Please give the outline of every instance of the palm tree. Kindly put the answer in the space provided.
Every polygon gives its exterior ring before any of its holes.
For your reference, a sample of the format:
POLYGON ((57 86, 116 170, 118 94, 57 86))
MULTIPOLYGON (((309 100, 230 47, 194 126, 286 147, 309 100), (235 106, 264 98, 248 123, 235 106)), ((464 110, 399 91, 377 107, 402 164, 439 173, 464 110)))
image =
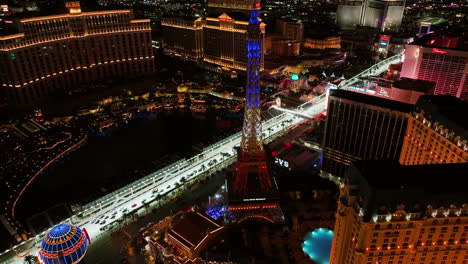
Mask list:
POLYGON ((179 182, 177 182, 173 185, 175 185, 175 190, 177 194, 178 195, 180 191, 180 189, 179 189, 181 185, 179 182))
POLYGON ((38 262, 37 257, 29 254, 30 255, 25 256, 24 261, 25 264, 34 264, 38 262))
POLYGON ((147 215, 147 210, 149 207, 149 202, 148 202, 145 200, 142 202, 145 209, 145 215, 147 215))
POLYGON ((160 206, 161 202, 161 200, 162 196, 159 192, 156 197, 157 202, 158 204, 158 208, 160 206))
POLYGON ((223 152, 221 154, 220 152, 221 158, 221 160, 224 160, 226 158, 227 154, 223 152))
POLYGON ((123 221, 124 223, 124 218, 125 216, 118 218, 117 222, 118 228, 121 228, 122 226, 123 221))
POLYGON ((123 216, 124 222, 124 227, 127 223, 127 220, 130 218, 131 212, 127 211, 126 211, 123 216))
POLYGON ((182 191, 185 191, 186 189, 186 181, 187 181, 185 177, 181 177, 180 182, 182 189, 182 191))

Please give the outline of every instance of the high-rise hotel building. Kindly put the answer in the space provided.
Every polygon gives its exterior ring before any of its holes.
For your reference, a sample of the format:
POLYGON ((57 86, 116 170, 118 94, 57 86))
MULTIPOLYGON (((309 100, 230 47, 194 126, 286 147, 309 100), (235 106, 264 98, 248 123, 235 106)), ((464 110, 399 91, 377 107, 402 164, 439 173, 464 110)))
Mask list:
POLYGON ((329 264, 468 264, 468 199, 464 179, 468 173, 468 164, 439 164, 404 166, 392 161, 358 161, 346 171, 344 180, 340 185, 340 195, 338 201, 332 246, 329 264))
POLYGON ((12 35, 0 36, 0 73, 1 89, 5 92, 8 103, 19 105, 29 105, 37 102, 56 90, 72 87, 84 82, 108 78, 113 76, 130 75, 137 75, 154 72, 154 59, 151 46, 151 31, 149 19, 133 19, 133 14, 131 10, 123 10, 88 12, 81 12, 80 2, 66 2, 69 13, 65 14, 16 20, 16 27, 19 33, 12 35))
POLYGON ((338 4, 336 15, 336 23, 343 28, 352 28, 356 26, 366 26, 380 29, 381 31, 390 30, 398 30, 403 17, 406 0, 344 0, 338 4))
MULTIPOLYGON (((217 17, 206 17, 206 24, 204 27, 204 62, 210 64, 242 71, 246 71, 247 59, 246 38, 247 34, 248 18, 240 13, 224 13, 217 17)), ((262 31, 262 35, 260 59, 260 71, 264 70, 264 57, 263 59, 264 39, 265 34, 264 30, 265 26, 263 23, 260 27, 262 31)))
POLYGON ((204 50, 203 29, 206 22, 200 18, 195 19, 191 18, 181 18, 173 17, 171 18, 162 18, 161 24, 163 29, 164 37, 163 47, 166 54, 172 54, 195 61, 203 61, 204 50))
POLYGON ((468 101, 468 51, 466 34, 454 35, 447 35, 435 36, 431 34, 422 37, 410 44, 406 46, 404 62, 402 67, 401 76, 402 77, 431 81, 436 83, 434 94, 446 94, 454 96, 466 101, 468 101))
MULTIPOLYGON (((164 18, 162 21, 164 40, 163 45, 165 53, 171 54, 200 62, 207 68, 215 70, 223 69, 246 70, 247 56, 246 44, 247 28, 250 10, 260 9, 260 0, 210 0, 208 3, 208 14, 206 18, 164 18)), ((265 23, 260 26, 262 31, 261 54, 260 67, 262 71, 264 67, 264 60, 263 56, 265 31, 265 23)))
POLYGON ((412 110, 412 105, 344 90, 329 90, 330 94, 328 104, 323 149, 322 172, 328 173, 336 177, 343 177, 345 171, 354 161, 372 159, 385 159, 398 160, 406 129, 407 123, 407 114, 412 110))
POLYGON ((242 13, 248 17, 251 10, 261 10, 261 1, 257 0, 208 0, 208 14, 213 15, 225 13, 238 12, 242 13))
POLYGON ((436 96, 421 96, 408 119, 408 123, 400 157, 400 163, 406 165, 430 164, 445 163, 468 163, 468 120, 466 116, 468 112, 468 103, 464 102, 457 98, 446 95, 438 95, 436 96))

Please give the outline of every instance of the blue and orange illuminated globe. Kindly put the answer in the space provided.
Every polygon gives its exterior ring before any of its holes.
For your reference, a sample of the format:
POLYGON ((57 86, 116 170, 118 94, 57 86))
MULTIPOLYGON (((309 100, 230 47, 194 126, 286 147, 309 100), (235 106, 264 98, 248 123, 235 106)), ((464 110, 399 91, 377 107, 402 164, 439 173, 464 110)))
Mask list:
POLYGON ((88 238, 80 228, 70 224, 59 224, 51 229, 44 237, 41 244, 41 249, 39 253, 39 259, 41 263, 46 264, 57 264, 55 263, 72 264, 79 263, 85 254, 89 244, 88 238))

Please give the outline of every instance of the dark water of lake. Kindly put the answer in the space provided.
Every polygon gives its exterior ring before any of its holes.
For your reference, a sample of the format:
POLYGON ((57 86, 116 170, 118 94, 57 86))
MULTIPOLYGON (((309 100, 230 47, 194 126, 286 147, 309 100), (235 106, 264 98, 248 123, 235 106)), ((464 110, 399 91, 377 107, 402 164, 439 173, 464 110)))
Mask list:
POLYGON ((226 120, 217 120, 216 114, 204 114, 200 117, 195 117, 189 112, 165 112, 146 119, 131 119, 128 124, 106 136, 91 136, 86 144, 56 164, 45 173, 39 177, 29 190, 23 196, 17 208, 17 215, 23 219, 59 203, 71 204, 78 202, 90 201, 118 187, 142 177, 141 173, 136 173, 135 170, 142 171, 151 167, 151 163, 163 158, 174 157, 176 153, 181 156, 189 156, 194 153, 192 146, 201 142, 207 143, 215 137, 236 132, 242 123, 239 119, 232 120, 231 126, 226 126, 226 120))

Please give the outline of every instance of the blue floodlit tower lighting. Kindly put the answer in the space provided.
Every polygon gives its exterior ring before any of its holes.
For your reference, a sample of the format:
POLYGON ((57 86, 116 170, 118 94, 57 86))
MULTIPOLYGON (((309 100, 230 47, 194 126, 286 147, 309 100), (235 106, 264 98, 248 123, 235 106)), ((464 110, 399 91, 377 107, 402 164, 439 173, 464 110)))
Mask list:
POLYGON ((225 219, 233 217, 227 220, 241 222, 247 219, 254 217, 273 222, 280 222, 285 220, 279 205, 279 194, 278 189, 273 177, 270 176, 268 169, 263 145, 261 121, 260 92, 260 79, 263 39, 262 24, 260 18, 259 1, 258 3, 258 9, 252 9, 250 12, 249 22, 246 35, 247 54, 246 77, 246 91, 243 127, 241 143, 238 155, 238 161, 235 165, 235 169, 234 176, 228 184, 228 211, 225 215, 225 219))
POLYGON ((243 128, 243 134, 241 144, 241 160, 263 160, 264 156, 261 123, 260 94, 260 87, 259 78, 262 47, 262 33, 260 27, 259 10, 252 10, 250 14, 249 23, 247 31, 247 59, 246 74, 247 78, 246 89, 246 101, 243 128))

